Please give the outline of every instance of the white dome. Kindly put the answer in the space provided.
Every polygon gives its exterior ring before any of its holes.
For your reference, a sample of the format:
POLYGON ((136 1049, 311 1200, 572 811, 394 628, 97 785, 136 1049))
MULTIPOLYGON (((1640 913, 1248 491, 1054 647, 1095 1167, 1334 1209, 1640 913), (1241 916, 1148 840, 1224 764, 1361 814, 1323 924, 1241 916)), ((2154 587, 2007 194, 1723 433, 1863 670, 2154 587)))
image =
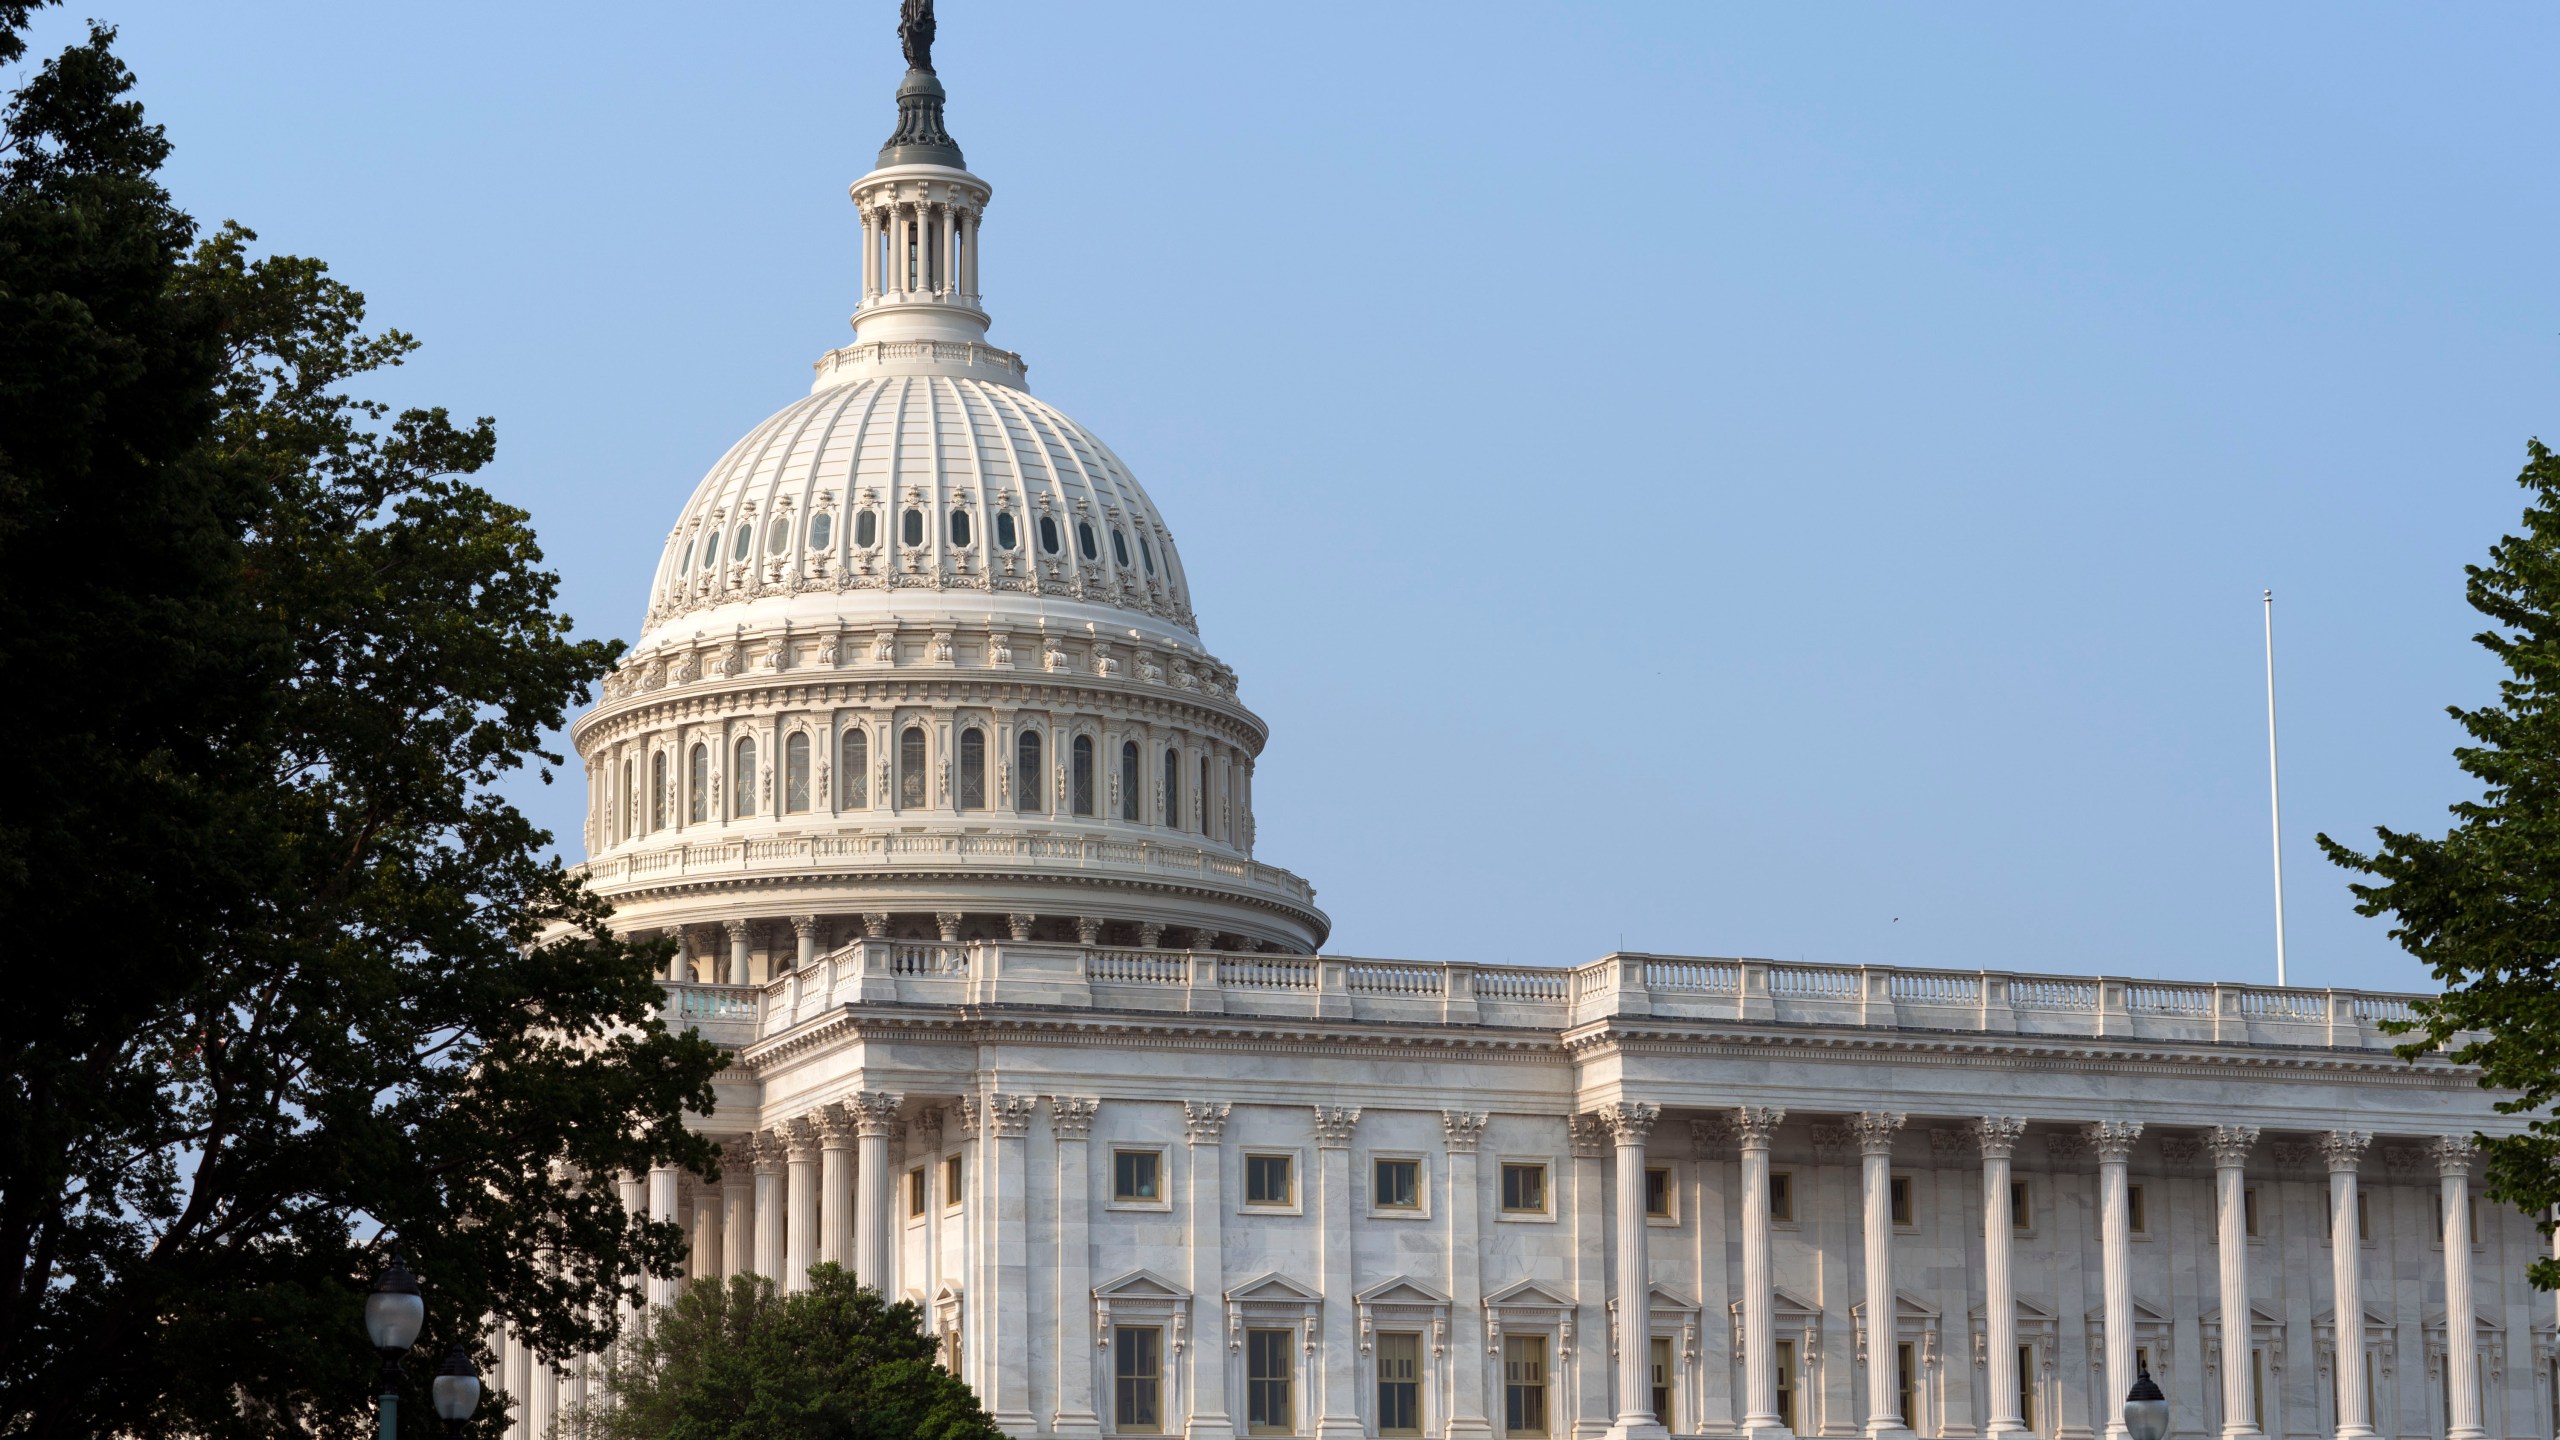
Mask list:
POLYGON ((1077 423, 1012 384, 952 373, 874 374, 838 381, 849 353, 885 347, 857 346, 823 360, 822 388, 771 416, 730 449, 698 486, 663 545, 639 651, 644 655, 675 635, 777 622, 858 624, 892 615, 922 623, 935 611, 1105 633, 1196 652, 1200 642, 1176 548, 1155 506, 1116 454, 1077 423))

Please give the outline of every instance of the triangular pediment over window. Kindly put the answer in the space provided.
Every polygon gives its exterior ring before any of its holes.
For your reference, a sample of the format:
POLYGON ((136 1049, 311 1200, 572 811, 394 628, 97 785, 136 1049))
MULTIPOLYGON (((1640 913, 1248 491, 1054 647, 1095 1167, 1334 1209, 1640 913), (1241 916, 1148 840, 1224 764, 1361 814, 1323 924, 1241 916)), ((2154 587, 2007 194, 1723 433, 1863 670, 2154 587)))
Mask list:
POLYGON ((1426 1284, 1406 1276, 1399 1275, 1385 1280, 1357 1293, 1354 1298, 1360 1303, 1395 1305, 1445 1305, 1451 1303, 1449 1297, 1426 1284))
POLYGON ((1536 1281, 1524 1280, 1487 1295, 1482 1302, 1489 1307, 1512 1306, 1539 1306, 1569 1309, 1573 1307, 1572 1301, 1536 1281))
POLYGON ((1237 1285, 1227 1292, 1228 1300, 1238 1302, 1268 1302, 1315 1303, 1321 1299, 1318 1293, 1274 1270, 1260 1274, 1237 1285))
POLYGON ((1160 1299, 1187 1298, 1189 1291, 1153 1271, 1141 1268, 1127 1272, 1094 1288, 1094 1294, 1100 1298, 1160 1299))

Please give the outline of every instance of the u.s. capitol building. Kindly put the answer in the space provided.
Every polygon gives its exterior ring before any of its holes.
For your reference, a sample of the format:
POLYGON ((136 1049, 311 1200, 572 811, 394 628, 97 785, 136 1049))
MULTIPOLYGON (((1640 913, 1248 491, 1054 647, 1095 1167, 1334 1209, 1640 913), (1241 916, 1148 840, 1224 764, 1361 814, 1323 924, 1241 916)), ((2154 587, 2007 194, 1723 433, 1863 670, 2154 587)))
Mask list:
MULTIPOLYGON (((1013 1435, 1552 1437, 2121 1435, 2117 1404, 2145 1368, 2169 1396, 2180 1436, 2552 1437, 2555 1309, 2522 1278, 2540 1243, 2531 1220, 2476 1198, 2474 1133, 2512 1130, 2467 1070, 2390 1051, 2407 998, 2340 991, 1618 954, 1566 969, 1331 956, 1311 885, 1255 853, 1254 770, 1268 733, 1201 635, 1173 531, 1117 453, 1027 389, 1023 358, 988 343, 977 275, 989 191, 946 132, 926 32, 913 29, 896 133, 852 190, 861 236, 856 342, 818 359, 814 386, 719 458, 666 536, 640 641, 573 736, 589 781, 588 876, 628 929, 679 938, 669 1017, 736 1049, 706 1129, 728 1157, 716 1187, 667 1171, 626 1181, 627 1202, 691 1228, 694 1273, 797 1276, 826 1259, 923 1308, 954 1366, 1013 1435)), ((535 1436, 587 1386, 508 1343, 505 1379, 535 1436)))

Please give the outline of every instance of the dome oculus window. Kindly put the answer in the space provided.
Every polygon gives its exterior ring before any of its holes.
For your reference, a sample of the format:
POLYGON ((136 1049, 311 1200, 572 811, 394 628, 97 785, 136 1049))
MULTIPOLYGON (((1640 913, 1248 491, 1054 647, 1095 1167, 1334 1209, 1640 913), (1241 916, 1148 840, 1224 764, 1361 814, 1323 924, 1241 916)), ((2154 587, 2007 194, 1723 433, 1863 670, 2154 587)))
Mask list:
POLYGON ((1126 569, 1131 568, 1131 557, 1125 534, 1115 527, 1111 532, 1112 547, 1115 561, 1119 568, 1126 569))
POLYGON ((1045 553, 1053 555, 1061 552, 1061 541, 1057 524, 1054 518, 1043 515, 1038 521, 1041 548, 1045 553))
POLYGON ((791 525, 787 517, 778 517, 769 524, 766 549, 768 554, 779 555, 785 551, 790 537, 791 525))
POLYGON ((1150 578, 1156 574, 1156 564, 1148 538, 1142 532, 1138 538, 1139 549, 1145 572, 1150 578))
POLYGON ((733 547, 732 560, 743 561, 749 558, 752 552, 753 540, 753 528, 751 523, 743 523, 736 529, 733 547))
POLYGON ((810 518, 808 533, 808 546, 812 551, 825 550, 830 546, 832 538, 832 515, 828 512, 820 512, 810 518))
POLYGON ((971 520, 968 510, 956 508, 950 513, 949 526, 951 544, 956 548, 967 548, 971 542, 971 520))
POLYGON ((1099 550, 1094 530, 1090 522, 1079 520, 1077 524, 1077 534, 1079 550, 1083 558, 1089 562, 1099 560, 1099 550))
POLYGON ((876 511, 866 509, 858 512, 855 520, 854 541, 857 548, 871 549, 878 543, 878 516, 876 511))
POLYGON ((1011 510, 997 512, 994 522, 995 545, 999 550, 1010 551, 1017 547, 1017 532, 1015 518, 1011 510))
POLYGON ((910 548, 921 547, 924 543, 925 530, 923 514, 919 509, 909 508, 902 513, 900 539, 902 544, 910 548))

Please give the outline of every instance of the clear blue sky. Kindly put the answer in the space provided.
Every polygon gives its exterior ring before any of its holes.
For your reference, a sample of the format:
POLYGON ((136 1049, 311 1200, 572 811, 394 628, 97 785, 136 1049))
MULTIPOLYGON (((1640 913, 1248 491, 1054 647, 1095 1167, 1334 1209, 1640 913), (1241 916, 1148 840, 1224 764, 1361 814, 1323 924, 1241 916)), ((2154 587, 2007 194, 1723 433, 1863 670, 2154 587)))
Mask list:
MULTIPOLYGON (((1261 854, 1314 880, 1344 953, 1571 963, 1613 948, 2203 978, 2272 976, 2258 591, 2277 590, 2295 979, 2400 987, 2424 978, 2350 903, 2311 835, 2440 825, 2460 786, 2443 706, 2489 693, 2460 574, 2515 517, 2524 440, 2550 432, 2559 337, 2548 69, 2560 13, 2526 6, 1108 6, 946 0, 938 53, 955 133, 996 192, 983 269, 998 340, 1028 355, 1035 389, 1106 437, 1148 484, 1184 545, 1206 636, 1275 734, 1258 776, 1261 854)), ((630 637, 665 526, 729 441, 798 394, 856 298, 850 182, 893 123, 893 0, 762 6, 97 3, 178 145, 171 182, 200 217, 243 219, 275 247, 321 256, 428 346, 390 392, 499 419, 498 492, 531 509, 582 626, 630 637)), ((567 782, 526 802, 573 838, 580 800, 567 782)))

